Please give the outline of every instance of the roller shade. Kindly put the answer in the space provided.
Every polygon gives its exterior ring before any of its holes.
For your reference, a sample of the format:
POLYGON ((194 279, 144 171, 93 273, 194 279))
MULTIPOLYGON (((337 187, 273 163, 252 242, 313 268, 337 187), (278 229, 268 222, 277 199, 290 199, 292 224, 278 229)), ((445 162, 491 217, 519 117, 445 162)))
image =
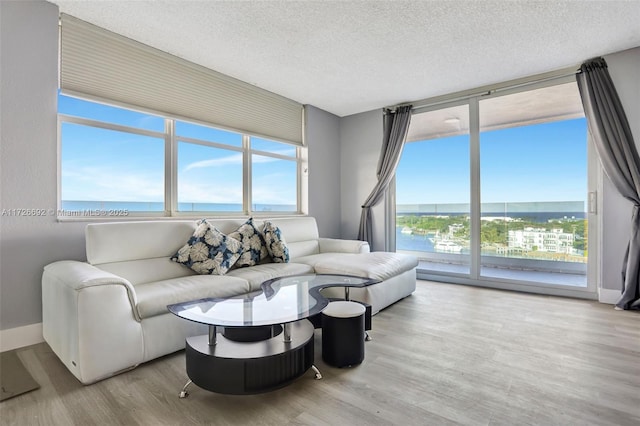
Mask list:
POLYGON ((290 142, 299 145, 303 144, 303 105, 281 96, 166 53, 62 13, 61 20, 61 44, 60 85, 63 93, 85 95, 114 101, 155 111, 179 118, 191 119, 273 139, 290 142))

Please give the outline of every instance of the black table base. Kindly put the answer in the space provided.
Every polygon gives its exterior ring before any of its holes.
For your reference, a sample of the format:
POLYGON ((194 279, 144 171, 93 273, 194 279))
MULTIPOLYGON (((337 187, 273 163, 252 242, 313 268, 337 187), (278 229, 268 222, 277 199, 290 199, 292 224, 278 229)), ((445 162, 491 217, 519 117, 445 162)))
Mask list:
POLYGON ((262 393, 283 387, 302 375, 312 367, 314 359, 314 327, 308 320, 302 320, 291 324, 291 342, 285 342, 282 334, 261 341, 247 342, 234 341, 219 335, 216 344, 211 346, 207 335, 190 337, 186 339, 186 366, 187 374, 193 383, 202 388, 213 392, 240 395, 262 393))

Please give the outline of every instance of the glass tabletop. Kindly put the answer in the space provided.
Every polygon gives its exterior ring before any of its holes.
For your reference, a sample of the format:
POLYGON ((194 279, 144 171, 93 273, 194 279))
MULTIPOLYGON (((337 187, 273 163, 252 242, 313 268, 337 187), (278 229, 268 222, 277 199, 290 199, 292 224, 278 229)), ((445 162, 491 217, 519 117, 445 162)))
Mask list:
POLYGON ((200 323, 219 326, 238 327, 264 326, 294 322, 320 313, 329 302, 320 293, 321 288, 334 287, 363 287, 379 282, 378 280, 345 275, 313 274, 301 275, 277 278, 264 282, 259 291, 229 298, 207 298, 168 306, 169 311, 182 318, 200 323))

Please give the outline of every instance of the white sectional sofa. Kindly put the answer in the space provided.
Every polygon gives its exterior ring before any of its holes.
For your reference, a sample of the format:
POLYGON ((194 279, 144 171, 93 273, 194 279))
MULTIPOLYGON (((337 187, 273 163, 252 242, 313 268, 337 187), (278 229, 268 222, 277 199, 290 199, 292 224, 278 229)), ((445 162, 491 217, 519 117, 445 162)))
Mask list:
MULTIPOLYGON (((361 289, 351 289, 351 298, 372 305, 373 314, 415 291, 417 259, 396 253, 370 252, 368 244, 361 241, 320 238, 315 219, 310 217, 269 218, 282 232, 290 253, 290 263, 265 263, 249 267, 233 269, 224 275, 198 275, 185 266, 169 259, 191 237, 196 227, 196 220, 95 223, 85 227, 87 262, 59 261, 46 266, 42 277, 43 334, 46 341, 70 371, 85 385, 133 368, 139 364, 184 348, 185 337, 207 333, 206 326, 181 319, 168 312, 167 305, 207 297, 226 297, 258 290, 262 282, 275 277, 311 273, 334 273, 362 276, 379 279, 380 283, 361 289)), ((210 219, 210 223, 224 233, 230 233, 244 223, 246 219, 210 219)), ((322 291, 328 296, 343 294, 339 288, 322 291)), ((260 229, 262 221, 256 220, 255 225, 260 229)))

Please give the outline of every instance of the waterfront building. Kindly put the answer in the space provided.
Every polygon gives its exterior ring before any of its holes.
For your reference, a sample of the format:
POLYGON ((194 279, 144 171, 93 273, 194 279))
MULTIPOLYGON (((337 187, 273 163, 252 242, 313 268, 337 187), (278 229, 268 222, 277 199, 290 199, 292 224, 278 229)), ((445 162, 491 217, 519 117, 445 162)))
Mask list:
POLYGON ((577 250, 573 246, 575 235, 571 233, 567 233, 560 229, 556 228, 549 230, 542 228, 525 227, 523 230, 512 230, 508 231, 508 244, 509 250, 516 249, 520 249, 526 251, 538 251, 554 253, 573 254, 577 254, 577 250))

